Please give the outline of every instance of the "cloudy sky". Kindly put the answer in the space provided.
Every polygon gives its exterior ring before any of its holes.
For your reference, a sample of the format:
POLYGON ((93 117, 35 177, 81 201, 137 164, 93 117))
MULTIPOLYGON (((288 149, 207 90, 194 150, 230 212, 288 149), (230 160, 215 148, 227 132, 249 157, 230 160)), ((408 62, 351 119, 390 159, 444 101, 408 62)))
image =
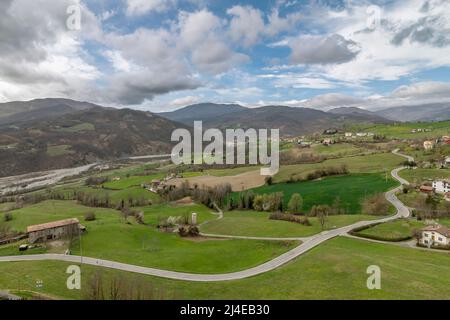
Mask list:
POLYGON ((338 106, 357 106, 374 109, 397 105, 450 101, 450 0, 329 1, 325 0, 96 0, 0 0, 0 102, 48 97, 65 97, 99 103, 107 106, 128 107, 158 112, 167 111, 197 102, 240 103, 250 107, 277 104, 325 109, 338 106))

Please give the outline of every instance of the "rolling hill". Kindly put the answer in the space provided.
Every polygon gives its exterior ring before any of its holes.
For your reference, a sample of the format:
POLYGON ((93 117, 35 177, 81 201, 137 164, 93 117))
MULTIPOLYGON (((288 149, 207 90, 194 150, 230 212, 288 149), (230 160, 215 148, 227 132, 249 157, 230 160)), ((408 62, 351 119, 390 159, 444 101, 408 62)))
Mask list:
POLYGON ((339 127, 349 122, 368 123, 386 123, 390 121, 372 113, 359 113, 351 112, 347 114, 340 114, 305 108, 298 108, 283 106, 268 106, 257 108, 247 108, 236 105, 224 105, 206 104, 213 106, 211 110, 206 113, 202 111, 206 108, 202 105, 194 105, 169 113, 162 113, 158 115, 182 122, 187 125, 193 126, 193 120, 202 120, 204 128, 217 128, 221 129, 234 128, 241 128, 245 129, 250 128, 279 128, 282 136, 309 134, 322 131, 330 127, 339 127))
POLYGON ((431 103, 433 104, 428 104, 409 106, 402 106, 389 108, 381 110, 376 112, 377 115, 384 117, 391 120, 406 122, 419 121, 442 121, 450 119, 450 103, 431 103))
POLYGON ((4 103, 0 103, 0 126, 35 120, 44 119, 61 115, 72 113, 83 110, 87 110, 94 107, 100 107, 92 103, 75 101, 76 100, 53 98, 49 98, 47 99, 39 99, 28 101, 16 101, 4 103))
POLYGON ((173 130, 184 126, 151 113, 127 109, 118 109, 98 107, 92 107, 88 109, 57 116, 46 120, 35 120, 17 123, 12 126, 5 126, 0 129, 0 164, 0 176, 7 176, 50 169, 65 168, 94 162, 100 159, 105 160, 118 158, 131 155, 156 154, 167 153, 171 150, 170 136, 173 130))
POLYGON ((192 126, 194 121, 199 120, 206 122, 207 121, 213 120, 218 117, 246 110, 247 109, 239 105, 233 104, 224 104, 204 103, 199 104, 191 105, 172 112, 159 113, 159 115, 170 120, 179 122, 187 125, 192 126))

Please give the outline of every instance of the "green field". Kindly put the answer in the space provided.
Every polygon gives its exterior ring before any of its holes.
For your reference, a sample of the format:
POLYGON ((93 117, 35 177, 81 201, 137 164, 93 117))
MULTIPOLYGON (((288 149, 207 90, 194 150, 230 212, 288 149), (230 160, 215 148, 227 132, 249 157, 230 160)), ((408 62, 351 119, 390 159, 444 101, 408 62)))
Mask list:
MULTIPOLYGON (((140 225, 135 222, 134 218, 130 217, 127 224, 117 211, 110 209, 94 209, 78 205, 71 201, 46 201, 39 204, 13 211, 13 220, 7 223, 15 230, 22 231, 29 225, 54 221, 66 218, 77 217, 83 225, 87 227, 87 233, 82 236, 82 255, 144 266, 187 272, 194 272, 215 273, 236 271, 255 266, 279 255, 295 246, 299 242, 274 241, 229 240, 207 239, 188 239, 180 238, 178 234, 161 232, 156 227, 157 216, 181 215, 192 212, 198 213, 200 221, 217 218, 206 207, 198 206, 173 207, 168 205, 164 207, 144 208, 146 225, 140 225), (97 220, 88 222, 84 220, 84 214, 89 211, 95 212, 97 220)), ((76 238, 71 249, 73 254, 79 254, 79 243, 76 238)), ((0 247, 0 255, 11 255, 11 247, 0 247)), ((31 250, 26 253, 35 253, 31 250)), ((66 248, 61 248, 62 253, 66 248)))
MULTIPOLYGON (((307 237, 319 233, 323 231, 319 222, 315 217, 308 218, 312 226, 306 226, 296 223, 269 219, 270 214, 266 212, 244 211, 232 211, 224 213, 224 218, 219 220, 214 220, 206 224, 201 226, 201 231, 205 233, 214 234, 243 236, 266 237, 307 237)), ((355 223, 359 221, 379 219, 380 217, 356 214, 354 215, 337 215, 329 216, 328 220, 325 226, 326 230, 337 228, 355 223)))
POLYGON ((161 173, 157 173, 159 174, 155 174, 147 176, 133 176, 126 178, 127 177, 120 178, 120 180, 113 181, 109 181, 103 184, 105 188, 111 189, 120 190, 126 189, 135 186, 140 186, 145 183, 150 184, 152 180, 157 179, 161 179, 165 177, 165 174, 161 173))
POLYGON ((323 155, 333 157, 340 157, 358 154, 368 150, 361 147, 356 146, 352 144, 346 143, 337 143, 339 144, 327 145, 320 144, 314 145, 311 149, 315 154, 323 155))
POLYGON ((410 219, 400 219, 388 222, 376 225, 367 229, 355 233, 358 235, 375 239, 379 240, 390 241, 394 241, 405 240, 409 237, 412 237, 413 230, 418 229, 424 226, 422 222, 410 219))
POLYGON ((304 178, 309 173, 321 168, 334 167, 339 167, 345 164, 351 173, 363 173, 386 172, 388 173, 393 169, 399 166, 405 159, 391 153, 381 153, 379 154, 361 156, 354 156, 350 157, 326 160, 320 163, 291 165, 281 166, 279 172, 274 178, 274 182, 279 182, 288 181, 291 177, 296 178, 304 178))
POLYGON ((352 130, 359 131, 372 132, 379 135, 384 135, 388 138, 415 139, 428 139, 450 134, 450 121, 442 121, 440 122, 433 122, 423 123, 419 122, 399 123, 388 125, 381 124, 373 125, 355 126, 352 130), (411 133, 411 129, 431 129, 431 132, 421 132, 411 133))
POLYGON ((71 195, 76 191, 83 192, 87 194, 95 195, 100 198, 108 197, 113 205, 119 204, 123 200, 126 204, 130 198, 135 199, 133 200, 144 199, 150 200, 154 203, 158 203, 161 199, 159 195, 155 193, 149 191, 139 186, 134 187, 130 187, 123 189, 114 190, 104 189, 100 187, 98 188, 77 185, 75 186, 67 187, 67 186, 58 188, 55 190, 66 195, 66 200, 69 195, 71 195))
MULTIPOLYGON (((356 214, 361 213, 361 202, 366 197, 381 192, 385 192, 398 184, 390 176, 387 180, 383 174, 375 173, 366 173, 364 174, 355 174, 343 176, 337 176, 329 177, 319 180, 291 183, 283 183, 263 186, 250 190, 260 194, 278 192, 283 192, 285 206, 293 193, 299 193, 302 197, 304 201, 303 208, 304 212, 309 212, 312 206, 322 204, 332 205, 336 198, 339 197, 341 201, 341 208, 346 209, 348 214, 356 214)), ((238 193, 232 195, 237 199, 238 193)), ((386 213, 377 213, 380 214, 388 214, 386 213)))
MULTIPOLYGON (((399 200, 403 202, 406 205, 412 208, 421 209, 425 208, 426 206, 426 199, 428 195, 424 193, 417 191, 410 191, 406 194, 402 193, 399 193, 398 196, 399 200)), ((441 199, 437 204, 436 209, 440 211, 447 211, 447 213, 450 209, 450 202, 446 201, 441 196, 440 200, 441 199)))
POLYGON ((105 291, 108 291, 110 280, 118 277, 127 282, 145 285, 160 293, 153 298, 168 299, 287 299, 295 300, 318 299, 450 299, 450 256, 444 253, 430 252, 384 244, 379 244, 361 240, 339 237, 326 242, 315 248, 291 262, 275 270, 247 279, 223 282, 203 283, 170 280, 87 266, 82 266, 82 291, 68 290, 66 286, 67 274, 65 273, 68 263, 47 261, 40 262, 0 263, 0 288, 30 290, 68 299, 79 299, 85 297, 89 280, 98 271, 104 276, 105 291), (381 267, 381 290, 369 290, 366 286, 368 275, 365 270, 372 264, 381 267), (42 288, 36 288, 36 280, 44 281, 42 288))
POLYGON ((419 168, 415 169, 403 170, 398 174, 402 177, 412 183, 418 184, 425 180, 446 179, 450 179, 450 169, 426 169, 419 168))
POLYGON ((48 146, 47 149, 47 155, 52 156, 59 156, 68 154, 72 154, 75 152, 72 150, 70 150, 71 145, 57 145, 53 146, 48 146))
POLYGON ((71 132, 73 133, 85 131, 91 131, 95 130, 95 126, 91 123, 89 123, 85 122, 87 123, 82 123, 75 125, 71 127, 63 128, 59 128, 58 131, 65 132, 71 132))

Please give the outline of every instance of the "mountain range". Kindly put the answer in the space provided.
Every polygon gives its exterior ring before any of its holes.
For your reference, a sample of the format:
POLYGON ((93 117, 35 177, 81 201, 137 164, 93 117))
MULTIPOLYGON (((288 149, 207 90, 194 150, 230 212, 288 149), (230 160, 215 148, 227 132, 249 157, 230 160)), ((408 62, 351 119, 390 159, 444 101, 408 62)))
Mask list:
POLYGON ((350 123, 389 123, 393 121, 443 120, 450 119, 450 107, 444 104, 436 104, 391 108, 375 112, 353 107, 336 108, 327 112, 315 109, 280 106, 266 106, 258 108, 248 108, 235 104, 223 104, 205 103, 188 106, 175 111, 157 114, 138 110, 109 108, 90 103, 66 99, 40 99, 24 102, 0 103, 0 177, 50 169, 65 168, 94 162, 100 160, 109 160, 134 155, 169 153, 173 144, 170 140, 171 134, 175 128, 191 129, 195 120, 202 120, 204 128, 257 128, 280 128, 280 136, 292 136, 316 133, 320 133, 329 128, 338 128, 350 123))
POLYGON ((279 128, 281 136, 286 136, 301 135, 315 133, 322 133, 324 129, 332 127, 341 127, 345 124, 354 122, 363 123, 388 123, 390 121, 376 114, 360 109, 360 113, 355 111, 344 113, 343 110, 332 112, 326 112, 314 109, 282 106, 267 106, 256 108, 246 108, 238 105, 216 104, 209 103, 189 106, 173 112, 158 114, 168 119, 178 121, 188 126, 193 126, 193 120, 202 120, 204 128, 217 128, 221 129, 234 128, 241 128, 245 129, 250 128, 279 128))
POLYGON ((391 108, 384 109, 376 112, 376 114, 385 118, 392 120, 405 122, 424 121, 441 121, 450 119, 450 103, 430 103, 432 104, 427 104, 391 107, 391 108))
POLYGON ((171 121, 152 113, 128 109, 118 109, 101 107, 93 105, 73 104, 73 108, 67 108, 67 103, 60 104, 62 111, 58 111, 42 116, 34 117, 38 110, 42 110, 46 112, 57 105, 54 100, 49 99, 49 109, 42 105, 37 108, 30 108, 26 111, 16 112, 16 115, 21 115, 20 120, 10 124, 11 114, 0 119, 4 121, 8 118, 8 124, 0 125, 0 176, 7 176, 21 174, 36 171, 73 167, 102 160, 110 160, 133 155, 161 154, 170 153, 172 146, 170 141, 172 131, 185 125, 171 121), (33 115, 28 118, 27 113, 33 115))

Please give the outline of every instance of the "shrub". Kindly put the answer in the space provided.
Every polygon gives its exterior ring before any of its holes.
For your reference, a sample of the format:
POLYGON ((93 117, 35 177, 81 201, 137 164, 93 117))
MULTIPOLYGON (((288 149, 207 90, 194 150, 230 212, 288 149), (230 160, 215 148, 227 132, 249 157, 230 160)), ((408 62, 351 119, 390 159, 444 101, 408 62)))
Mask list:
POLYGON ((292 214, 288 214, 277 212, 278 213, 274 213, 270 214, 269 219, 274 220, 279 220, 297 223, 307 226, 310 226, 311 224, 308 219, 307 217, 303 217, 294 215, 292 214))
POLYGON ((339 175, 344 175, 349 173, 348 169, 346 165, 342 165, 341 167, 329 167, 321 169, 316 170, 313 172, 308 174, 306 178, 306 180, 314 180, 318 179, 322 177, 332 176, 339 175))
POLYGON ((186 237, 191 236, 189 237, 194 237, 198 236, 200 232, 199 231, 198 227, 190 225, 191 226, 181 226, 178 230, 179 235, 182 237, 186 237))
POLYGON ((369 197, 363 201, 362 205, 363 213, 367 214, 376 215, 385 215, 388 213, 390 205, 389 204, 386 200, 384 194, 382 193, 378 193, 369 197))
POLYGON ((92 221, 96 220, 96 216, 95 213, 90 211, 91 212, 87 212, 84 216, 84 220, 87 221, 92 221))
POLYGON ((135 212, 134 216, 136 220, 137 223, 140 224, 145 224, 144 219, 144 212, 142 211, 139 211, 135 212))
POLYGON ((295 193, 293 194, 292 194, 291 198, 288 204, 288 208, 289 212, 294 213, 298 213, 301 211, 303 204, 303 200, 300 194, 296 193, 295 193))
POLYGON ((12 213, 8 212, 7 211, 4 215, 4 221, 7 222, 13 220, 13 218, 12 213))
POLYGON ((273 177, 271 176, 269 176, 265 178, 265 183, 268 185, 272 185, 273 183, 273 177))
POLYGON ((100 185, 108 181, 108 178, 104 177, 90 177, 85 180, 85 185, 90 186, 95 186, 100 185))

